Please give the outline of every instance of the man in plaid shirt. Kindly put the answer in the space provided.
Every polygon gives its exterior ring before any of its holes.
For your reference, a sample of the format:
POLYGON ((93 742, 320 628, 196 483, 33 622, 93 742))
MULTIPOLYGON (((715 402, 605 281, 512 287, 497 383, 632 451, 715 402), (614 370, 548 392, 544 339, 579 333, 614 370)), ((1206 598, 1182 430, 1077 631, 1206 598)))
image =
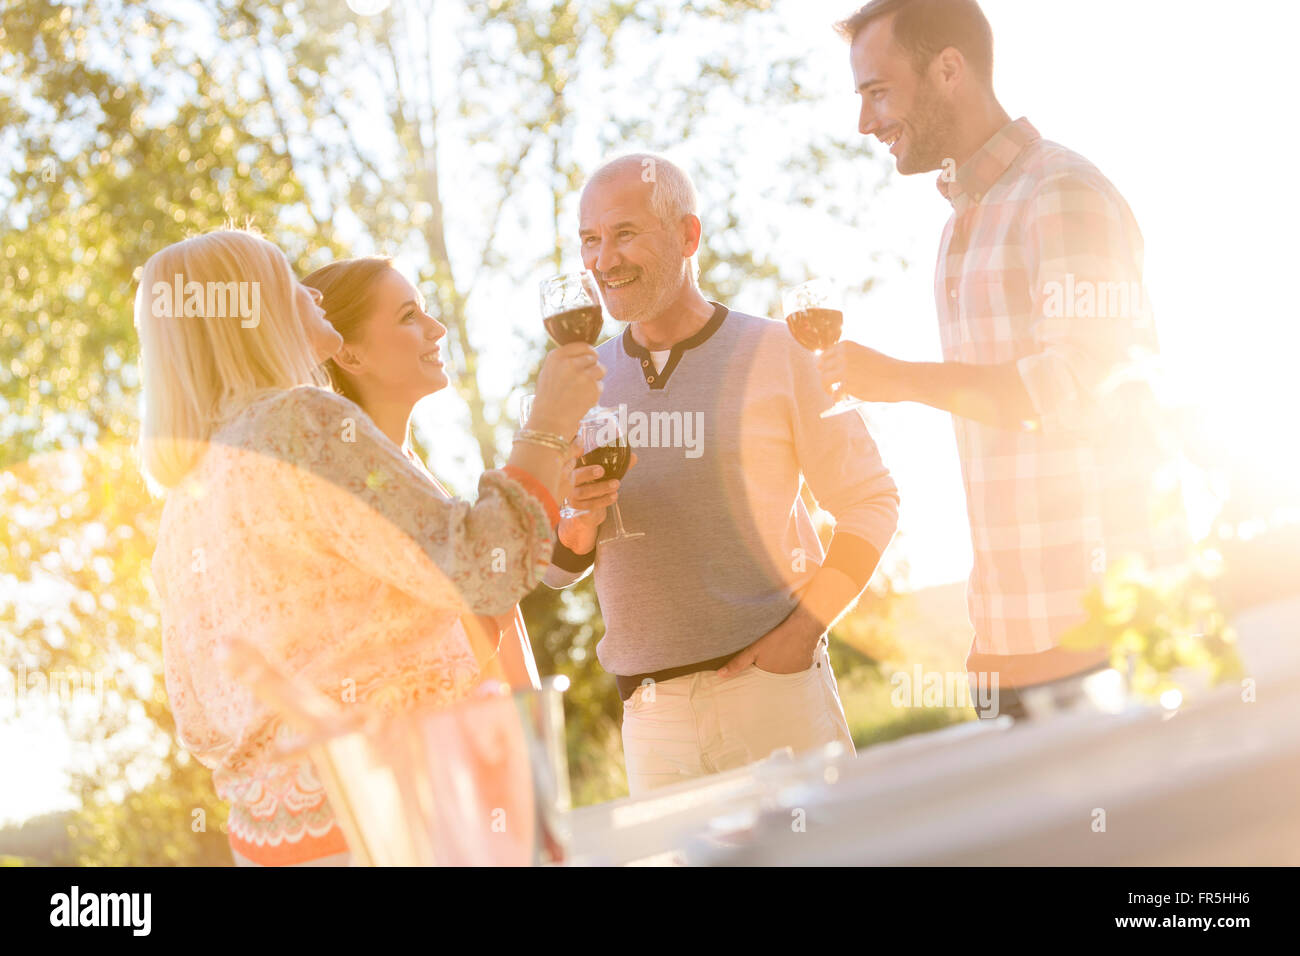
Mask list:
POLYGON ((850 61, 861 106, 859 130, 889 148, 902 175, 940 170, 939 190, 954 207, 939 248, 935 287, 944 363, 902 362, 854 343, 842 343, 822 356, 822 378, 867 401, 918 401, 953 413, 975 553, 968 603, 976 637, 966 665, 973 677, 997 674, 1001 711, 1022 715, 1021 692, 1049 684, 1053 694, 1077 693, 1077 677, 1103 667, 1108 651, 1072 652, 1058 646, 1063 633, 1084 620, 1083 597, 1111 560, 1128 553, 1156 554, 1152 485, 1157 443, 1143 413, 1149 394, 1133 377, 1134 356, 1155 353, 1155 336, 1142 288, 1142 239, 1137 224, 1117 189, 1086 159, 1042 138, 1025 118, 1012 122, 992 90, 992 34, 975 0, 875 0, 836 27, 850 42, 850 61))

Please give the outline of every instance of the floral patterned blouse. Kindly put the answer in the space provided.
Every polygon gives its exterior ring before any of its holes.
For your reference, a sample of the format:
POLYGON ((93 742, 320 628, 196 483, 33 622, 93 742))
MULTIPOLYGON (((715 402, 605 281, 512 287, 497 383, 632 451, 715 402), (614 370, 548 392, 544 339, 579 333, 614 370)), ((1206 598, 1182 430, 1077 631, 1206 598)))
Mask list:
POLYGON ((257 399, 214 433, 199 463, 166 498, 152 570, 162 606, 165 681, 180 741, 213 772, 217 794, 231 804, 229 831, 232 847, 248 860, 268 864, 300 863, 347 850, 314 770, 306 759, 278 761, 276 744, 289 734, 277 714, 219 666, 223 643, 236 634, 250 641, 270 663, 335 699, 391 710, 456 701, 475 687, 480 669, 458 618, 464 613, 503 614, 540 581, 553 553, 552 500, 531 477, 512 469, 484 473, 475 505, 446 496, 354 403, 329 391, 303 385, 257 399))

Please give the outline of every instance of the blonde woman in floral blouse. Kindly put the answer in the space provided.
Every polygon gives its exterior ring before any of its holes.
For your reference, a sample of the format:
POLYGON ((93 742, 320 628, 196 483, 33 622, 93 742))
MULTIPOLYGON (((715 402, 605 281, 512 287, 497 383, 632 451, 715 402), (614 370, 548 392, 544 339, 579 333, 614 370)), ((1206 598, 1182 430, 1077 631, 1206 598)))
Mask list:
POLYGON ((144 380, 143 469, 151 482, 167 491, 152 572, 161 602, 166 685, 181 742, 213 772, 216 792, 231 805, 229 831, 236 862, 272 865, 347 862, 346 845, 309 761, 277 757, 284 728, 277 715, 219 663, 232 637, 251 642, 269 662, 337 700, 353 693, 358 704, 393 709, 458 700, 479 682, 479 664, 457 620, 464 614, 504 615, 539 581, 549 562, 568 452, 559 447, 599 396, 602 370, 591 347, 575 344, 551 352, 539 377, 534 412, 504 468, 483 474, 476 504, 445 497, 357 405, 329 389, 318 364, 338 351, 343 339, 325 320, 317 292, 296 281, 282 251, 253 233, 224 230, 196 237, 161 250, 144 265, 135 306, 144 380))

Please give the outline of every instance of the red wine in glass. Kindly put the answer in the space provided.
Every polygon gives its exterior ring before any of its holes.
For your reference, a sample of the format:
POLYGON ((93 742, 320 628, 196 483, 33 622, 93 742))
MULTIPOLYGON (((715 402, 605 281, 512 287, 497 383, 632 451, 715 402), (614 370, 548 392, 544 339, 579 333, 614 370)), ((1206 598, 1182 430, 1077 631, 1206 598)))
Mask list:
POLYGON ((602 480, 621 480, 626 473, 630 463, 631 454, 630 447, 620 439, 613 444, 602 445, 586 453, 579 459, 578 467, 600 466, 603 470, 602 480))
MULTIPOLYGON (((830 281, 823 279, 814 279, 787 290, 782 296, 783 310, 790 333, 800 345, 818 355, 836 344, 841 337, 843 322, 840 293, 830 281)), ((855 409, 864 404, 860 401, 843 397, 842 387, 836 384, 833 391, 836 403, 821 413, 820 417, 827 418, 855 409)))
POLYGON ((798 309, 786 316, 787 325, 797 342, 805 348, 815 352, 826 350, 838 342, 842 331, 843 321, 843 312, 836 309, 817 307, 798 309))
POLYGON ((603 325, 603 315, 600 305, 588 305, 570 309, 544 317, 544 324, 551 338, 559 345, 564 345, 574 342, 584 342, 595 346, 603 325))
POLYGON ((540 283, 540 305, 544 324, 550 337, 561 347, 579 341, 595 346, 603 326, 603 312, 596 279, 590 271, 559 274, 540 283))
MULTIPOLYGON (((605 470, 600 480, 621 480, 630 466, 631 450, 617 410, 598 406, 590 411, 580 422, 578 439, 582 444, 584 452, 578 462, 579 466, 599 465, 605 470)), ((598 540, 598 544, 602 546, 610 542, 644 537, 644 532, 629 532, 625 529, 618 501, 614 501, 610 510, 613 525, 612 534, 598 540)))

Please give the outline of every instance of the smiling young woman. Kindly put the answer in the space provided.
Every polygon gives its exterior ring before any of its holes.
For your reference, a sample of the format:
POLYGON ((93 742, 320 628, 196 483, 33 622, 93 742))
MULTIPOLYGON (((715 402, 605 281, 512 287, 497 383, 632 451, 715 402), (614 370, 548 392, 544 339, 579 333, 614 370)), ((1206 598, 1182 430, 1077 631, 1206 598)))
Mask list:
MULTIPOLYGON (((383 256, 338 260, 306 276, 305 284, 320 291, 327 319, 343 338, 345 344, 324 365, 336 390, 357 403, 442 495, 452 497, 413 450, 410 438, 410 417, 416 402, 450 384, 439 346, 448 330, 427 312, 423 295, 383 256)), ((505 615, 464 615, 456 626, 462 628, 473 646, 484 679, 506 680, 513 688, 539 687, 538 675, 523 617, 518 605, 505 615)))

